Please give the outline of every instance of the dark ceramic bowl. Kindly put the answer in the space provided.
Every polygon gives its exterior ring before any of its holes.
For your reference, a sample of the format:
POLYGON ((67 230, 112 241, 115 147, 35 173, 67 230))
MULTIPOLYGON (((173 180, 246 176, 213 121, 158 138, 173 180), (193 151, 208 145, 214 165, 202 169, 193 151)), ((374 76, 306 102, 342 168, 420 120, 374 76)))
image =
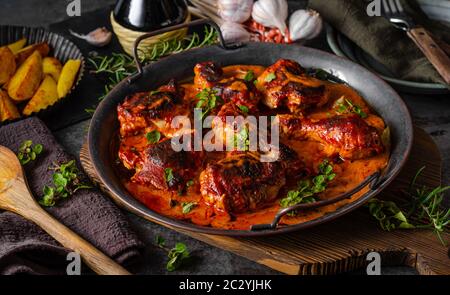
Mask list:
POLYGON ((41 28, 35 28, 16 26, 11 26, 5 25, 0 27, 0 47, 13 43, 23 38, 27 38, 27 42, 26 46, 37 43, 45 42, 49 44, 50 48, 49 56, 57 58, 63 65, 70 59, 78 59, 82 61, 77 78, 70 92, 63 98, 57 101, 56 103, 37 113, 39 115, 45 115, 49 110, 60 106, 70 95, 77 87, 82 79, 85 67, 85 60, 80 49, 71 41, 62 36, 45 30, 41 28))
POLYGON ((281 45, 265 43, 246 43, 242 47, 232 50, 223 48, 219 46, 213 46, 191 50, 165 58, 144 68, 142 76, 131 82, 126 80, 117 85, 102 102, 97 109, 91 122, 88 138, 89 153, 96 171, 103 183, 112 193, 114 199, 129 210, 152 221, 168 226, 186 230, 210 234, 237 236, 256 236, 276 234, 299 230, 320 224, 332 220, 357 208, 384 189, 395 177, 399 173, 409 154, 413 139, 413 128, 409 112, 403 101, 392 88, 381 79, 362 67, 346 59, 314 49, 293 45, 281 45), (149 91, 167 82, 172 78, 182 80, 193 75, 193 68, 196 63, 211 60, 223 66, 238 64, 263 65, 267 66, 281 58, 294 59, 307 68, 320 68, 330 71, 336 76, 345 81, 360 93, 379 115, 383 117, 386 123, 390 127, 392 144, 390 162, 377 186, 371 189, 361 197, 353 202, 345 205, 333 212, 311 221, 299 224, 258 231, 244 230, 226 230, 196 225, 184 221, 171 219, 149 209, 130 195, 121 183, 115 172, 114 165, 115 157, 110 154, 110 144, 117 135, 119 126, 116 109, 117 105, 122 102, 127 95, 142 91, 149 91))

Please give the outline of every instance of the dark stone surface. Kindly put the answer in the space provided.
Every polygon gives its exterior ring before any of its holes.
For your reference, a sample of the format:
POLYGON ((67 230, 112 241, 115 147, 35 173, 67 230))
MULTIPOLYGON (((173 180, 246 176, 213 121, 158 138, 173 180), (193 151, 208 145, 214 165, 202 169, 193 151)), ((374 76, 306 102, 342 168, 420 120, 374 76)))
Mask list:
MULTIPOLYGON (((132 214, 128 214, 133 226, 148 246, 144 261, 143 267, 134 271, 141 273, 158 274, 165 273, 166 256, 164 251, 154 246, 153 241, 157 235, 162 235, 170 246, 179 241, 185 242, 193 253, 194 259, 189 266, 175 273, 180 274, 277 274, 273 270, 235 255, 210 246, 155 224, 146 221, 132 214)), ((432 96, 417 96, 401 94, 410 109, 415 124, 423 128, 433 137, 440 149, 444 163, 443 176, 443 184, 450 183, 450 95, 432 96)), ((65 6, 71 1, 33 0, 0 0, 0 24, 9 24, 43 26, 63 20, 68 17, 65 12, 65 6)), ((80 149, 87 131, 89 122, 85 121, 56 132, 56 136, 62 145, 73 155, 78 155, 80 149)), ((113 4, 115 0, 81 0, 82 6, 82 12, 92 11, 101 7, 113 4)), ((383 274, 415 274, 415 270, 405 267, 384 267, 383 274)), ((323 37, 308 45, 322 49, 329 50, 323 37)), ((365 274, 361 270, 354 273, 365 274)))

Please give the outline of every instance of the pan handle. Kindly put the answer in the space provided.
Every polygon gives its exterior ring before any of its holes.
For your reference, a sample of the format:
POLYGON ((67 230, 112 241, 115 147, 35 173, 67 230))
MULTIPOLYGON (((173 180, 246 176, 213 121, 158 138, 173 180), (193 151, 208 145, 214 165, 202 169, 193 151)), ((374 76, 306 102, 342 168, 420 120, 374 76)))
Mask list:
POLYGON ((267 230, 271 230, 276 229, 279 222, 283 216, 292 211, 302 209, 313 209, 321 207, 335 203, 349 198, 360 191, 370 183, 369 189, 374 190, 376 186, 373 184, 379 183, 379 179, 382 174, 378 171, 368 177, 357 186, 351 190, 338 196, 334 198, 315 202, 311 203, 298 204, 288 207, 280 209, 275 216, 271 224, 262 224, 252 225, 251 228, 252 231, 267 230))
POLYGON ((199 25, 209 25, 217 31, 219 39, 220 46, 224 49, 230 50, 231 49, 235 49, 241 47, 243 43, 226 44, 226 43, 219 26, 216 23, 209 19, 200 19, 194 21, 173 26, 165 28, 144 34, 140 36, 135 40, 133 48, 133 56, 135 64, 137 69, 137 73, 129 77, 127 81, 128 81, 129 85, 142 76, 143 72, 143 67, 138 55, 138 47, 141 41, 148 38, 168 32, 199 25))

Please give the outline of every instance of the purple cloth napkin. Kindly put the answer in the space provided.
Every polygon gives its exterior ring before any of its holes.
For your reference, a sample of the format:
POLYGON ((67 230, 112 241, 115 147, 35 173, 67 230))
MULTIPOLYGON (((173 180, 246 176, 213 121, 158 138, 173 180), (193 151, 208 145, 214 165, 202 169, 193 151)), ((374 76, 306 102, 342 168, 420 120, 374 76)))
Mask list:
MULTIPOLYGON (((67 199, 59 202, 53 207, 47 209, 49 213, 113 259, 123 265, 130 265, 137 261, 143 249, 143 245, 132 229, 122 213, 109 199, 93 188, 80 190, 75 194, 67 199)), ((65 274, 67 265, 66 256, 69 250, 61 246, 36 225, 15 214, 8 212, 0 212, 0 274, 15 274, 19 273, 42 274, 65 274)), ((7 147, 16 152, 23 141, 32 140, 34 144, 42 144, 44 149, 37 159, 25 165, 24 169, 31 191, 36 198, 41 198, 44 185, 52 185, 52 171, 48 169, 55 163, 60 164, 74 159, 67 154, 57 142, 47 127, 37 118, 29 118, 0 128, 0 144, 7 147)), ((87 177, 83 175, 83 181, 88 182, 87 177)))

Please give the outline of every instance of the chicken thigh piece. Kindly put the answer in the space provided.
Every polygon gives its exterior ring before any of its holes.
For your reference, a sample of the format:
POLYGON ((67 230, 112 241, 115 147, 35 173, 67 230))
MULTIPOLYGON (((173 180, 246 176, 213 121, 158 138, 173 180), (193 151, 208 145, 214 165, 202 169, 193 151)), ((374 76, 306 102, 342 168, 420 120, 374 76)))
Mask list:
POLYGON ((323 143, 331 153, 337 153, 341 158, 354 160, 368 157, 376 155, 384 151, 384 147, 378 130, 366 123, 366 121, 357 115, 338 116, 314 121, 312 120, 292 115, 278 115, 281 129, 285 135, 298 139, 309 139, 323 143))
POLYGON ((229 102, 231 102, 237 106, 244 107, 247 111, 252 113, 257 111, 257 106, 261 98, 261 95, 252 82, 234 77, 227 77, 223 76, 223 71, 221 67, 212 62, 204 62, 196 65, 194 69, 195 74, 194 83, 199 91, 206 91, 207 94, 214 95, 218 98, 216 101, 216 105, 220 105, 229 102))
POLYGON ((166 139, 157 144, 149 146, 143 153, 142 166, 140 167, 136 167, 136 173, 132 179, 138 183, 153 185, 155 188, 163 190, 180 190, 185 186, 186 182, 194 178, 203 164, 204 156, 204 152, 186 151, 176 151, 172 148, 170 139, 166 139))
POLYGON ((138 93, 128 97, 117 107, 118 117, 120 124, 120 136, 125 137, 135 135, 140 132, 149 132, 153 130, 157 130, 167 137, 171 137, 176 131, 171 128, 171 120, 178 115, 189 115, 189 103, 184 98, 184 89, 177 86, 174 80, 165 85, 161 86, 155 91, 138 93))
POLYGON ((280 189, 285 183, 285 176, 282 166, 280 162, 265 163, 261 162, 257 153, 243 152, 232 152, 223 159, 215 163, 210 163, 200 175, 201 192, 205 201, 209 204, 213 206, 216 212, 237 213, 247 212, 258 208, 276 198, 280 189))
POLYGON ((280 189, 286 184, 287 178, 294 178, 299 171, 304 168, 304 164, 298 157, 295 151, 286 146, 281 144, 278 150, 278 160, 271 162, 267 162, 261 161, 261 154, 257 152, 241 152, 237 151, 228 153, 225 158, 213 163, 209 163, 204 171, 200 174, 200 190, 206 203, 210 204, 217 212, 221 213, 225 212, 231 214, 251 211, 269 204, 277 198, 280 189))
POLYGON ((262 102, 270 108, 275 109, 286 107, 293 113, 300 113, 311 107, 320 107, 327 103, 328 99, 326 94, 324 85, 316 84, 311 84, 311 78, 307 76, 305 69, 300 66, 297 62, 285 59, 280 59, 274 64, 268 67, 257 79, 257 87, 263 94, 262 102))

